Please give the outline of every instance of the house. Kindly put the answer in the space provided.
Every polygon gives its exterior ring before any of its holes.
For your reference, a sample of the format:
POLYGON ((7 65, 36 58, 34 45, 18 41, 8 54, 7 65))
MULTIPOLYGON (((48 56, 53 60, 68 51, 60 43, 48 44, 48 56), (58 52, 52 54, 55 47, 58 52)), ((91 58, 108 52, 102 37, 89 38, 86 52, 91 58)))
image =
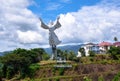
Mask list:
MULTIPOLYGON (((98 44, 90 43, 85 44, 82 46, 80 47, 83 48, 84 48, 85 54, 85 56, 89 56, 89 54, 90 56, 89 51, 92 51, 96 53, 97 54, 104 54, 108 51, 106 50, 109 50, 112 45, 117 46, 117 47, 120 46, 120 42, 116 42, 112 44, 113 43, 108 42, 104 42, 104 41, 98 44)), ((78 53, 77 57, 81 57, 82 55, 80 51, 78 51, 78 53)))
POLYGON ((99 49, 101 54, 105 54, 107 51, 108 50, 109 50, 112 45, 110 42, 104 42, 104 41, 99 44, 99 49))
MULTIPOLYGON (((84 48, 85 52, 85 56, 89 56, 89 54, 90 56, 89 51, 94 51, 96 53, 100 52, 99 51, 99 46, 97 44, 91 43, 86 43, 88 44, 84 44, 81 48, 84 48)), ((81 57, 83 55, 79 55, 81 54, 78 50, 78 53, 77 57, 81 57)))
POLYGON ((113 43, 113 46, 118 47, 120 47, 120 42, 117 42, 113 43))

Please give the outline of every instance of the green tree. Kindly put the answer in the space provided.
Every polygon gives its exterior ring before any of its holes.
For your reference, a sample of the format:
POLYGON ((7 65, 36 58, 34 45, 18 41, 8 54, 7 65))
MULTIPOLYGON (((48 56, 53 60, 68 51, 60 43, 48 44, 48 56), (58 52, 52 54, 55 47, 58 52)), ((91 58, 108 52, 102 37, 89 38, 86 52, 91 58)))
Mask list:
POLYGON ((109 48, 111 49, 108 50, 108 54, 109 52, 115 60, 119 59, 120 58, 116 57, 120 55, 120 47, 117 47, 113 46, 109 48))
POLYGON ((30 60, 29 61, 26 57, 15 54, 7 54, 1 58, 1 61, 4 65, 3 72, 4 74, 3 75, 7 78, 12 78, 12 76, 16 74, 18 72, 19 72, 21 76, 23 72, 24 74, 27 70, 27 68, 30 64, 31 63, 30 60), (24 71, 22 70, 21 72, 21 69, 24 69, 24 71))
POLYGON ((74 61, 74 60, 76 57, 75 53, 72 51, 70 51, 67 57, 68 57, 68 60, 74 61))
POLYGON ((29 75, 30 73, 29 69, 30 71, 31 69, 30 70, 29 67, 30 65, 39 61, 43 59, 47 59, 49 57, 45 51, 43 51, 45 50, 41 48, 37 48, 29 50, 24 49, 20 48, 14 50, 13 51, 8 53, 1 57, 0 58, 0 73, 2 73, 0 76, 2 75, 3 76, 9 79, 10 78, 12 78, 15 74, 19 74, 21 78, 25 78, 24 77, 29 75))
POLYGON ((12 66, 8 66, 7 69, 6 78, 9 79, 12 77, 13 77, 14 73, 14 67, 12 66))
POLYGON ((84 48, 80 48, 79 51, 80 53, 81 51, 81 56, 85 56, 85 49, 84 48))
POLYGON ((0 63, 0 77, 3 77, 3 67, 4 67, 3 63, 0 63))
POLYGON ((42 60, 49 60, 50 59, 50 55, 49 55, 46 53, 45 52, 42 56, 42 60))
POLYGON ((64 59, 68 60, 67 55, 68 57, 68 51, 66 49, 64 52, 63 50, 64 59))
POLYGON ((63 58, 64 56, 63 55, 63 51, 61 49, 57 49, 57 57, 63 58))
POLYGON ((31 62, 29 63, 36 63, 37 61, 36 62, 37 54, 33 51, 20 48, 17 49, 16 49, 11 53, 18 55, 20 55, 22 57, 27 57, 25 58, 31 62))
POLYGON ((39 61, 44 60, 48 60, 50 57, 51 56, 47 54, 43 48, 35 48, 30 50, 34 52, 37 54, 36 60, 39 61))

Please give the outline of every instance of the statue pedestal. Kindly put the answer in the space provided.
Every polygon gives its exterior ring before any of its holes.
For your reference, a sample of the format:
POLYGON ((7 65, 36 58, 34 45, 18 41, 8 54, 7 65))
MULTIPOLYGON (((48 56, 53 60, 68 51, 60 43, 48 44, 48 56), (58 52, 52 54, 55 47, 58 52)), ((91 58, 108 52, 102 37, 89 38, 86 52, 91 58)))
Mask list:
POLYGON ((69 64, 68 64, 65 58, 63 61, 62 58, 58 57, 58 59, 56 61, 57 64, 53 66, 55 67, 58 68, 69 68, 73 66, 69 64))

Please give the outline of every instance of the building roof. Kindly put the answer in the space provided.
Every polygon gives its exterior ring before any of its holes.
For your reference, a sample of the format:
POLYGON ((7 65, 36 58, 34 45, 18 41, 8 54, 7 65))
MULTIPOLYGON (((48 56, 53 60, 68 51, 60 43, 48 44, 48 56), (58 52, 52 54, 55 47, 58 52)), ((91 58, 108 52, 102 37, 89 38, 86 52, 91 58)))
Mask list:
POLYGON ((100 43, 99 46, 110 46, 113 45, 109 42, 104 42, 104 41, 100 43))
POLYGON ((87 45, 96 45, 93 43, 86 43, 88 44, 84 44, 87 45))
POLYGON ((120 46, 120 42, 116 42, 112 44, 115 46, 120 46))

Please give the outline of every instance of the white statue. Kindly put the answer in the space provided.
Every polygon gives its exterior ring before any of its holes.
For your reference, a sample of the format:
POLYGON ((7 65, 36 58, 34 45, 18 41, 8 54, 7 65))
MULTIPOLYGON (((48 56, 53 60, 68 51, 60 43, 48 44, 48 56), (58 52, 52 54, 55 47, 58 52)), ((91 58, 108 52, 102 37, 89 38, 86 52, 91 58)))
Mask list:
POLYGON ((50 26, 47 26, 46 23, 45 25, 41 19, 40 18, 41 23, 41 27, 45 29, 48 29, 49 31, 49 43, 52 48, 53 56, 52 55, 51 59, 56 59, 57 57, 57 53, 56 46, 62 42, 58 39, 58 38, 54 31, 55 30, 60 27, 61 27, 61 24, 59 22, 59 18, 58 16, 56 24, 54 26, 53 22, 50 22, 50 26))
POLYGON ((49 42, 50 46, 55 46, 61 43, 61 42, 58 38, 54 31, 56 29, 62 26, 61 25, 59 22, 59 18, 58 16, 56 24, 54 26, 53 22, 50 22, 50 26, 47 26, 46 23, 45 25, 41 19, 40 18, 41 23, 41 27, 45 29, 48 29, 49 31, 49 42))

